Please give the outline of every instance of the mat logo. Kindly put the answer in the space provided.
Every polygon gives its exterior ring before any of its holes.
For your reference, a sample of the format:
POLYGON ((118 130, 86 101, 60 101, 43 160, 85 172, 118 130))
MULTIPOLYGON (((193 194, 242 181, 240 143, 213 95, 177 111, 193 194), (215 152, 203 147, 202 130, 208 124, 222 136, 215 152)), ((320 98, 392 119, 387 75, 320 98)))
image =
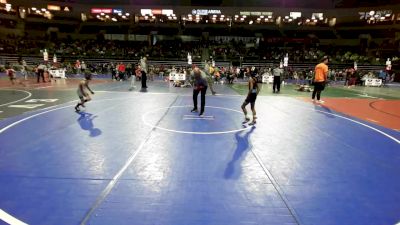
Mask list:
POLYGON ((32 109, 43 106, 45 104, 25 104, 23 105, 11 105, 7 107, 12 108, 21 108, 28 109, 32 109))
MULTIPOLYGON (((10 108, 18 108, 33 109, 42 106, 46 104, 25 104, 21 105, 13 105, 7 106, 10 108)), ((58 101, 58 99, 31 99, 24 102, 28 103, 52 103, 58 101)))
POLYGON ((43 102, 50 103, 58 101, 58 99, 31 99, 25 102, 32 103, 43 102))

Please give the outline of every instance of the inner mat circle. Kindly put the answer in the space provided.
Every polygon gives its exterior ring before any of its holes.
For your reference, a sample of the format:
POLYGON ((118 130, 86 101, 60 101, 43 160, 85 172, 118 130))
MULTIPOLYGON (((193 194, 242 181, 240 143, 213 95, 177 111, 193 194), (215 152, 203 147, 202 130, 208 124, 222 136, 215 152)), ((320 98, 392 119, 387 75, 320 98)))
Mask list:
POLYGON ((206 106, 205 109, 204 117, 198 116, 198 112, 194 113, 190 112, 192 106, 172 106, 152 110, 146 113, 142 116, 143 122, 147 125, 154 128, 170 132, 188 134, 199 134, 203 135, 210 134, 222 134, 239 132, 251 128, 248 126, 242 126, 243 113, 237 110, 228 108, 213 106, 206 106))

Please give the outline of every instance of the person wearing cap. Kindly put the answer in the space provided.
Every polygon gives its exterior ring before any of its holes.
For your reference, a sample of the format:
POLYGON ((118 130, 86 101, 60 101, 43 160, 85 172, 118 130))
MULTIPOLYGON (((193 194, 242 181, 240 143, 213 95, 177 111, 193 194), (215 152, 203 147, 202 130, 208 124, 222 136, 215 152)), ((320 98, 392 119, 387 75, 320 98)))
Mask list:
POLYGON ((328 57, 325 56, 321 61, 315 68, 315 76, 313 82, 314 80, 314 89, 312 95, 312 100, 315 101, 315 97, 317 97, 317 101, 318 103, 322 103, 325 101, 320 100, 321 96, 321 92, 324 90, 326 81, 327 81, 328 70, 328 66, 327 66, 329 59, 328 61, 328 57))
POLYGON ((90 75, 92 74, 88 73, 86 74, 85 75, 85 79, 81 81, 80 82, 77 91, 78 97, 80 98, 80 102, 75 106, 75 110, 78 112, 80 111, 79 106, 85 107, 84 103, 90 101, 91 99, 90 95, 86 92, 86 89, 90 91, 91 95, 95 93, 90 89, 89 85, 89 81, 90 81, 92 76, 90 75))
POLYGON ((194 83, 193 96, 193 100, 194 108, 190 111, 193 112, 198 112, 197 102, 198 94, 201 93, 201 107, 200 111, 199 116, 203 116, 204 112, 205 104, 205 97, 208 86, 207 77, 206 73, 200 70, 200 68, 196 66, 193 70, 194 83))

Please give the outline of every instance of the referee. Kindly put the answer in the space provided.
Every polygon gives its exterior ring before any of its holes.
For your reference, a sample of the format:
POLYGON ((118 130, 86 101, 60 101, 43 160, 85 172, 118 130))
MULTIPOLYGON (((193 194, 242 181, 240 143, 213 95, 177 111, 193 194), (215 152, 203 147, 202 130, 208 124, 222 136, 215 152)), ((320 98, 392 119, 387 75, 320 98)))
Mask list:
POLYGON ((273 93, 279 93, 280 91, 281 80, 281 76, 283 73, 283 71, 278 64, 277 64, 273 70, 272 73, 273 71, 273 93))
POLYGON ((204 112, 205 104, 205 97, 208 86, 207 77, 207 75, 196 66, 193 70, 194 82, 193 96, 193 100, 194 108, 190 111, 193 112, 198 112, 197 101, 197 99, 200 92, 201 94, 201 107, 199 116, 203 116, 204 112))

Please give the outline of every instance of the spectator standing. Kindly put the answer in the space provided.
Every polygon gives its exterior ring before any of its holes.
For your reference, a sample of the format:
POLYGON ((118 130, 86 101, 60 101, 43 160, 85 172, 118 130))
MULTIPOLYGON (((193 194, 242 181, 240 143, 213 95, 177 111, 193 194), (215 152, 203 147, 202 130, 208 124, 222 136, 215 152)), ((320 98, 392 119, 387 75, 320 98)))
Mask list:
POLYGON ((320 100, 322 90, 323 91, 324 90, 327 79, 328 72, 328 68, 327 64, 329 60, 328 61, 328 57, 325 56, 321 61, 315 68, 314 87, 314 89, 312 95, 312 100, 315 101, 315 97, 317 97, 317 102, 320 103, 324 103, 324 101, 320 100))
POLYGON ((125 76, 126 66, 125 67, 124 63, 121 62, 118 67, 118 76, 120 81, 121 81, 125 80, 125 76))

